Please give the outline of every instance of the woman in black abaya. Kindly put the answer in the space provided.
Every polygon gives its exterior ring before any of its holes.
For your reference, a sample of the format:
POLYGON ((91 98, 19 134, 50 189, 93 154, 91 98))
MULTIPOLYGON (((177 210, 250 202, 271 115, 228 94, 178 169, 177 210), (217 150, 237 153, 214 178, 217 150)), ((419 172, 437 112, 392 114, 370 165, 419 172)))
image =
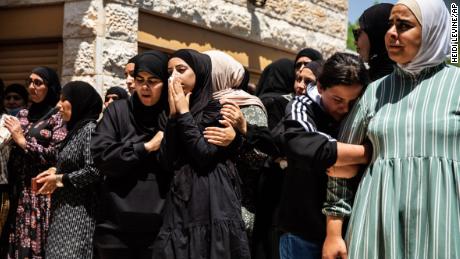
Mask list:
POLYGON ((101 193, 101 212, 97 222, 95 236, 95 246, 101 259, 134 259, 151 258, 153 244, 162 222, 161 216, 166 192, 169 186, 167 175, 163 174, 157 159, 157 151, 163 136, 160 119, 167 103, 167 55, 159 51, 148 51, 136 57, 134 71, 135 89, 129 100, 121 100, 114 102, 106 108, 102 119, 98 125, 92 139, 91 148, 95 163, 105 177, 101 193))
POLYGON ((192 50, 179 50, 173 54, 168 64, 168 69, 173 78, 169 86, 169 99, 170 114, 165 132, 165 137, 161 145, 160 158, 163 166, 174 172, 174 180, 165 205, 164 223, 156 241, 155 247, 154 258, 216 258, 223 259, 236 258, 241 259, 250 258, 250 254, 243 222, 241 216, 241 206, 239 190, 239 180, 234 164, 230 161, 230 157, 235 154, 242 140, 238 134, 231 145, 227 147, 218 147, 206 141, 203 136, 204 129, 209 126, 222 126, 220 122, 225 123, 219 115, 221 107, 217 100, 212 100, 211 65, 210 57, 192 50))

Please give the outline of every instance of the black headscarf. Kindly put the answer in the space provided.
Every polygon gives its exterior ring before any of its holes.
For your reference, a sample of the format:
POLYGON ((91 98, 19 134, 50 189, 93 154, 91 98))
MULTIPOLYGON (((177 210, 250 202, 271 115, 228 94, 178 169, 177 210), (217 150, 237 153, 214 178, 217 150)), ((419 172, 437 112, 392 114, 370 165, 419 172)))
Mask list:
POLYGON ((127 91, 121 87, 115 86, 114 87, 110 87, 106 92, 106 96, 112 94, 114 94, 118 96, 118 99, 128 99, 129 96, 128 95, 127 91))
POLYGON ((322 69, 323 63, 325 62, 317 60, 319 61, 313 61, 308 63, 305 67, 306 68, 310 69, 315 76, 317 78, 318 78, 322 69))
POLYGON ((194 72, 196 76, 196 82, 190 98, 190 111, 194 118, 195 117, 204 110, 212 99, 212 79, 211 75, 212 69, 211 60, 209 56, 205 54, 203 54, 191 49, 182 49, 173 53, 172 57, 177 57, 185 61, 191 68, 194 72))
POLYGON ((139 55, 136 55, 132 57, 128 60, 127 64, 132 63, 136 63, 136 59, 137 59, 139 55))
POLYGON ((168 61, 168 57, 164 52, 153 50, 155 51, 148 51, 136 56, 135 63, 134 76, 137 76, 141 72, 146 72, 157 78, 159 78, 163 83, 160 100, 154 106, 147 106, 143 105, 136 91, 131 97, 130 104, 131 113, 135 123, 144 133, 153 134, 158 128, 158 119, 161 113, 167 108, 168 80, 168 71, 167 67, 168 61))
POLYGON ((47 94, 45 98, 42 102, 38 103, 32 103, 29 109, 28 116, 28 120, 31 122, 35 122, 41 119, 45 119, 50 111, 54 108, 58 101, 60 96, 61 87, 58 76, 54 70, 50 68, 46 67, 38 67, 33 69, 31 73, 40 76, 43 80, 45 85, 48 89, 47 94))
POLYGON ((264 69, 257 85, 256 92, 256 96, 261 96, 268 93, 274 93, 282 95, 292 93, 294 90, 295 73, 294 66, 294 62, 289 59, 284 58, 273 62, 264 69))
POLYGON ((26 88, 23 85, 15 83, 7 86, 4 92, 5 97, 8 93, 14 92, 12 93, 16 93, 21 96, 21 97, 24 101, 24 102, 27 106, 28 100, 28 92, 26 88))
POLYGON ((69 101, 71 104, 72 108, 70 121, 67 122, 67 128, 70 132, 80 128, 86 124, 91 121, 96 121, 102 111, 102 100, 98 92, 89 84, 85 82, 81 81, 73 81, 68 83, 63 87, 62 92, 63 99, 69 101))
POLYGON ((318 51, 312 48, 306 48, 304 49, 303 49, 299 52, 298 53, 295 59, 295 62, 297 62, 299 58, 303 57, 307 57, 311 59, 312 61, 323 60, 323 58, 322 54, 318 51))
POLYGON ((387 3, 380 3, 382 4, 377 4, 365 10, 359 19, 359 25, 362 30, 365 31, 368 36, 370 44, 369 61, 370 70, 369 71, 371 79, 374 80, 393 71, 393 61, 389 59, 385 44, 384 37, 390 26, 388 22, 393 4, 387 3))

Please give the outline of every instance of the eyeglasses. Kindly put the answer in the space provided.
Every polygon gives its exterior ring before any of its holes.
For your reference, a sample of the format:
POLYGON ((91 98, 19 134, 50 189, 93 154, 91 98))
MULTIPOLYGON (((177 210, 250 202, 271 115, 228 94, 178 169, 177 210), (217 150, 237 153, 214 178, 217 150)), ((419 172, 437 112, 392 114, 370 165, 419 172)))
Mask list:
POLYGON ((150 77, 146 79, 142 77, 138 76, 136 76, 135 79, 136 84, 141 85, 141 86, 145 84, 146 85, 150 88, 150 87, 154 87, 156 85, 162 82, 160 79, 152 77, 150 77))
POLYGON ((21 100, 21 97, 18 95, 6 95, 5 98, 5 100, 9 100, 13 99, 13 100, 17 101, 21 100))
POLYGON ((310 62, 300 61, 295 64, 295 69, 298 70, 303 67, 307 66, 310 62))
POLYGON ((30 85, 32 82, 34 87, 38 87, 44 84, 44 82, 38 79, 33 79, 30 78, 26 79, 26 85, 29 86, 30 86, 30 85))
POLYGON ((358 39, 363 30, 360 28, 356 28, 352 29, 352 31, 355 41, 358 41, 358 39))

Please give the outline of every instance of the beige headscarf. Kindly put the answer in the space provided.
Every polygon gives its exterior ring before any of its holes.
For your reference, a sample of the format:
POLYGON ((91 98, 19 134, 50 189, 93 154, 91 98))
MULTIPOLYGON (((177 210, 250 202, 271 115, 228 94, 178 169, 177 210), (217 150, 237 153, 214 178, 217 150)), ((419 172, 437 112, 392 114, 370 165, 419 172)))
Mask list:
POLYGON ((255 105, 260 106, 265 112, 265 107, 258 97, 252 95, 242 90, 238 89, 242 82, 246 72, 242 64, 241 64, 229 55, 223 52, 215 50, 203 52, 210 57, 212 65, 212 80, 213 98, 218 100, 223 99, 227 99, 235 102, 240 107, 244 106, 255 105))

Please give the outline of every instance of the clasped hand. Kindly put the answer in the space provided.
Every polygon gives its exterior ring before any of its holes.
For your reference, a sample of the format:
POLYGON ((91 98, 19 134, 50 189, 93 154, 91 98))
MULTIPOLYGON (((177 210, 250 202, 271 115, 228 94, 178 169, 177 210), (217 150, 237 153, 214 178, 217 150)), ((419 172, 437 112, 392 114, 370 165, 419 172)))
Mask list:
POLYGON ((43 184, 41 188, 37 191, 37 194, 45 194, 43 195, 51 194, 55 191, 57 187, 56 172, 56 168, 52 167, 47 170, 37 175, 36 180, 37 184, 43 184))
POLYGON ((238 105, 231 101, 223 99, 225 100, 221 100, 221 104, 223 104, 223 107, 220 112, 223 117, 223 120, 219 120, 220 124, 225 127, 207 127, 204 132, 204 136, 208 141, 208 142, 216 145, 225 147, 230 145, 236 137, 236 133, 235 128, 242 134, 246 134, 246 122, 244 117, 238 105))

